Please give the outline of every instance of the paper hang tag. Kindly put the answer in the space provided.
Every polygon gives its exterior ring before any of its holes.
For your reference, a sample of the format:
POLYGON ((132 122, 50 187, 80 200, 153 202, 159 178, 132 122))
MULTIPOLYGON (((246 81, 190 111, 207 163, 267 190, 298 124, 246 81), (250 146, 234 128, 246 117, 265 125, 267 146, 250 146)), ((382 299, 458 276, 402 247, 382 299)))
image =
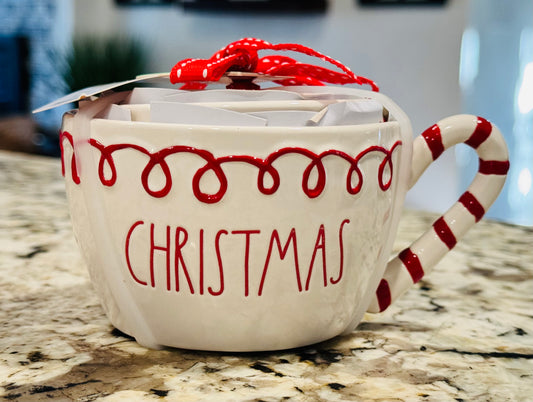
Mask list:
POLYGON ((103 94, 107 92, 133 83, 153 81, 164 79, 168 80, 169 73, 157 73, 153 74, 142 75, 130 80, 93 86, 79 90, 64 96, 33 111, 33 113, 37 113, 52 109, 57 107, 103 94))
MULTIPOLYGON (((52 109, 74 102, 105 94, 107 92, 135 83, 149 83, 170 85, 169 80, 169 73, 154 73, 152 74, 146 74, 138 76, 134 79, 112 83, 93 86, 79 90, 64 96, 52 102, 33 110, 33 113, 37 113, 52 109)), ((256 82, 274 81, 289 78, 287 77, 265 75, 265 74, 242 72, 228 72, 220 79, 218 83, 223 84, 228 84, 232 83, 234 79, 245 79, 256 82)))

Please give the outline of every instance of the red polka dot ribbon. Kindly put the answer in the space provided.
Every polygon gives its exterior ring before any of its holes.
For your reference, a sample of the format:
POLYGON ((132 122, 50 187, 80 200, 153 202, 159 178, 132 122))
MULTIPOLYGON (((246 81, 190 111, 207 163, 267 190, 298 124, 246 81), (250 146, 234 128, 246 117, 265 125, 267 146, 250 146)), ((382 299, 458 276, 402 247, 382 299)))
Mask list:
MULTIPOLYGON (((170 80, 173 84, 183 83, 182 89, 202 89, 206 87, 208 82, 217 82, 227 73, 232 71, 255 73, 263 75, 276 76, 273 81, 281 85, 303 85, 322 86, 326 83, 343 85, 350 84, 369 85, 373 91, 379 91, 378 87, 372 80, 356 75, 347 67, 338 61, 301 44, 272 44, 264 40, 252 38, 246 38, 232 43, 221 49, 208 59, 185 59, 177 63, 172 69, 170 75, 170 80), (289 57, 274 54, 259 58, 257 52, 261 50, 280 51, 292 51, 318 58, 331 64, 340 69, 342 73, 318 66, 299 62, 289 57)), ((245 86, 254 86, 255 84, 243 82, 245 86)), ((234 83, 233 88, 237 88, 239 84, 234 83)))

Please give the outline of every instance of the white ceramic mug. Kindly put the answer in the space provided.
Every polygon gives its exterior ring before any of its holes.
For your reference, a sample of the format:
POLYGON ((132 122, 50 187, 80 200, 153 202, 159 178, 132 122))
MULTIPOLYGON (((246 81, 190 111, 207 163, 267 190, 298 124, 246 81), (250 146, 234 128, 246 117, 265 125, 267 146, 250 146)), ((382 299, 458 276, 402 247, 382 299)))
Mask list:
POLYGON ((413 141, 409 121, 402 111, 385 95, 354 89, 300 88, 305 93, 329 92, 352 98, 371 97, 381 102, 390 113, 389 121, 383 123, 329 127, 226 127, 115 121, 93 118, 115 100, 112 96, 85 103, 76 114, 65 115, 61 136, 62 159, 74 229, 85 258, 94 284, 110 321, 120 330, 135 337, 140 344, 154 348, 164 345, 183 348, 226 351, 276 350, 311 344, 353 331, 366 311, 380 311, 413 283, 420 279, 488 209, 503 185, 508 167, 506 146, 498 129, 479 117, 461 115, 443 120, 413 141), (471 145, 480 155, 480 170, 467 193, 414 244, 388 263, 406 191, 446 148, 461 142, 471 145))

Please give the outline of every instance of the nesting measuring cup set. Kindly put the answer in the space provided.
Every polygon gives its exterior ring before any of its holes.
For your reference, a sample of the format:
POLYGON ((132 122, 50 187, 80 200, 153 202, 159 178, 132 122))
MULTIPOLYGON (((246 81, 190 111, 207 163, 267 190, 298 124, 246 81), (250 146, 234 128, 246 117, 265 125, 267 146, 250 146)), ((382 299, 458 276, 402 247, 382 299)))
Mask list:
MULTIPOLYGON (((61 131, 62 164, 75 235, 85 258, 92 281, 112 324, 147 347, 171 346, 194 349, 228 351, 251 351, 284 349, 311 344, 353 331, 366 312, 381 312, 439 261, 492 204, 504 183, 509 164, 506 146, 498 129, 481 117, 462 115, 445 118, 413 140, 409 119, 393 101, 378 92, 374 82, 355 75, 340 63, 306 47, 292 44, 273 45, 250 37, 226 46, 208 60, 183 60, 171 70, 170 81, 183 84, 182 89, 142 88, 121 92, 119 86, 79 101, 79 109, 65 114, 61 131), (479 170, 466 193, 416 241, 389 261, 406 192, 443 150, 462 142, 475 149, 479 157, 479 170), (302 63, 278 54, 257 58, 259 50, 291 50, 318 57, 336 66, 341 72, 302 63), (369 84, 370 90, 322 84, 369 84), (228 84, 224 90, 202 89, 211 82, 228 84), (270 81, 279 85, 257 90, 260 81, 270 81)), ((79 92, 66 100, 80 99, 79 92)))

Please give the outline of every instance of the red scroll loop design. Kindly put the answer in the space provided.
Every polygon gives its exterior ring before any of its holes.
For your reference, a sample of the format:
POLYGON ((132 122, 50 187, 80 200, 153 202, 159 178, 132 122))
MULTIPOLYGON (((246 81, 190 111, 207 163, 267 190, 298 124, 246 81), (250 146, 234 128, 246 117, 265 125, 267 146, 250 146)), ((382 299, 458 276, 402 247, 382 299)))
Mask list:
MULTIPOLYGON (((302 173, 302 191, 310 198, 315 198, 321 195, 326 186, 326 169, 323 162, 324 158, 333 156, 345 160, 348 164, 346 179, 346 191, 353 195, 358 194, 363 185, 363 174, 359 165, 362 158, 371 153, 383 154, 383 159, 379 165, 377 178, 379 187, 383 191, 387 191, 392 183, 393 168, 392 155, 395 149, 401 145, 401 141, 396 141, 390 149, 380 146, 372 146, 362 151, 354 157, 342 151, 333 149, 317 154, 307 149, 298 147, 286 147, 271 153, 264 159, 247 155, 232 155, 216 157, 209 151, 188 146, 178 145, 168 147, 152 153, 140 145, 126 143, 105 145, 94 139, 90 139, 89 143, 99 151, 98 174, 100 181, 104 186, 111 187, 117 182, 117 170, 113 156, 115 152, 128 149, 137 151, 145 155, 149 158, 141 173, 141 182, 146 193, 155 198, 161 198, 167 196, 172 188, 172 172, 166 160, 166 156, 182 153, 194 154, 204 160, 205 164, 195 172, 192 178, 192 189, 195 196, 201 203, 212 204, 221 201, 228 189, 228 179, 222 167, 225 163, 243 163, 258 168, 257 189, 264 195, 274 194, 279 188, 281 181, 280 174, 273 164, 278 158, 291 154, 296 154, 307 158, 311 160, 302 173), (204 192, 201 188, 201 182, 207 172, 212 172, 218 181, 219 187, 217 191, 213 193, 204 192), (163 177, 163 183, 161 188, 153 189, 149 179, 155 167, 160 167, 163 177), (316 182, 312 184, 311 174, 316 171, 316 182), (267 175, 271 180, 272 184, 266 185, 267 175), (354 173, 356 178, 354 186, 354 173)), ((71 171, 72 179, 77 184, 81 183, 77 172, 75 155, 73 153, 71 163, 71 171)), ((62 132, 61 137, 61 143, 66 138, 73 147, 72 136, 67 132, 62 132)), ((64 165, 64 153, 62 153, 63 176, 65 174, 64 165)))
MULTIPOLYGON (((64 140, 66 139, 69 143, 74 152, 74 142, 73 137, 70 133, 66 132, 61 132, 59 137, 59 141, 61 156, 61 167, 62 175, 65 176, 65 160, 64 140)), ((73 151, 71 158, 71 164, 70 168, 71 172, 71 176, 74 183, 79 184, 81 182, 77 167, 76 158, 73 151)))
MULTIPOLYGON (((273 81, 279 84, 288 86, 295 85, 304 85, 321 86, 325 83, 345 85, 350 84, 369 85, 373 91, 379 91, 378 86, 370 79, 356 75, 347 67, 340 62, 330 57, 303 45, 290 43, 272 44, 264 40, 253 38, 246 38, 229 44, 221 49, 208 59, 183 59, 172 68, 170 75, 170 80, 172 84, 183 83, 182 89, 202 89, 206 87, 208 82, 215 82, 221 79, 224 74, 229 71, 252 72, 266 75, 288 77, 273 81), (338 68, 341 72, 314 65, 299 62, 289 57, 274 54, 259 58, 257 52, 262 50, 277 51, 291 51, 318 58, 338 68)), ((256 86, 250 83, 249 88, 256 86)))
POLYGON ((193 178, 193 191, 197 199, 202 202, 212 204, 210 203, 215 203, 221 200, 227 190, 228 184, 226 176, 218 163, 213 159, 213 161, 208 161, 205 166, 197 171, 193 178), (211 171, 215 174, 219 182, 220 186, 218 191, 214 194, 210 194, 203 192, 200 188, 200 183, 202 178, 206 172, 211 171))

